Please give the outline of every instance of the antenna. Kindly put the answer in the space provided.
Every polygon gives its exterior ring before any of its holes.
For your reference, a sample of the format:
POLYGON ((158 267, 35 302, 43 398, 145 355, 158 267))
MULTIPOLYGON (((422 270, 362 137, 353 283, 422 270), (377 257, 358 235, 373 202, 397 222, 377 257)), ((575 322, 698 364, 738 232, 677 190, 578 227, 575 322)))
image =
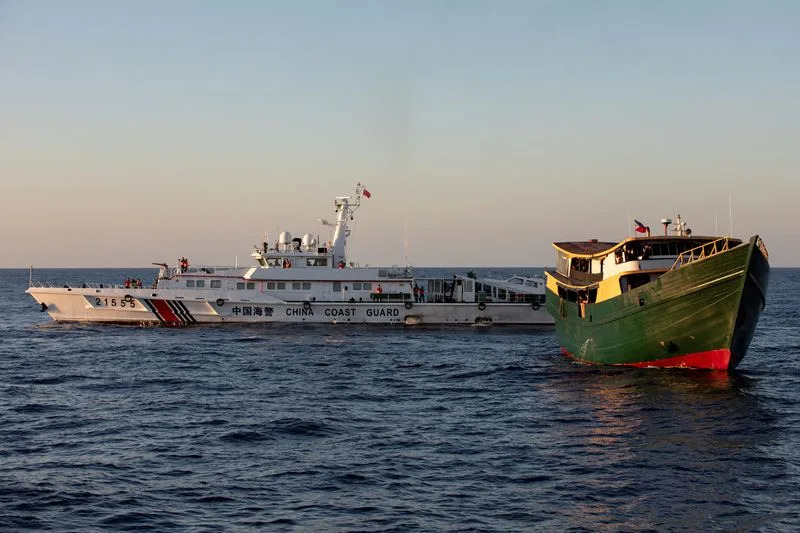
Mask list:
POLYGON ((407 226, 407 213, 405 214, 404 227, 404 258, 405 266, 408 267, 408 249, 407 226))
POLYGON ((730 227, 729 237, 733 237, 732 218, 732 198, 729 194, 729 225, 730 223, 729 229, 730 227))
POLYGON ((29 268, 29 288, 32 287, 32 279, 33 265, 30 265, 29 268))

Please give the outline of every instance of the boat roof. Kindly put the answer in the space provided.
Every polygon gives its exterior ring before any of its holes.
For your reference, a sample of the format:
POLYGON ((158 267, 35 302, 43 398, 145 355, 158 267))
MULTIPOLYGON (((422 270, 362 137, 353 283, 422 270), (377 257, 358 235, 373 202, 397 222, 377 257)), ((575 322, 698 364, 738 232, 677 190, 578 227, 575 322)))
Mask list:
POLYGON ((613 248, 621 243, 615 242, 602 242, 595 240, 588 241, 580 241, 558 242, 554 242, 553 246, 557 249, 566 253, 569 255, 594 255, 613 248))
MULTIPOLYGON (((696 241, 699 243, 711 242, 726 237, 706 236, 683 236, 675 235, 665 236, 636 237, 628 238, 620 242, 596 241, 598 240, 581 241, 554 242, 553 247, 571 257, 592 257, 602 255, 606 255, 615 249, 630 242, 653 242, 676 241, 696 241)), ((730 238, 730 241, 735 244, 741 244, 741 239, 730 238)))

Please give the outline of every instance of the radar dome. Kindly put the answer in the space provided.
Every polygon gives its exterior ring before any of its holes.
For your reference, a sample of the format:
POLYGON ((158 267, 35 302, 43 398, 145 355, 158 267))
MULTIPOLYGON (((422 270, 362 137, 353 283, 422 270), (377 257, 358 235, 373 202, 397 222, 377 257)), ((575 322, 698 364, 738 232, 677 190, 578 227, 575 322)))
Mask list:
POLYGON ((307 233, 302 237, 302 246, 306 248, 311 248, 315 246, 316 242, 314 238, 311 234, 307 233))
POLYGON ((292 242, 292 238, 291 234, 287 231, 285 231, 279 234, 279 244, 288 244, 292 242))

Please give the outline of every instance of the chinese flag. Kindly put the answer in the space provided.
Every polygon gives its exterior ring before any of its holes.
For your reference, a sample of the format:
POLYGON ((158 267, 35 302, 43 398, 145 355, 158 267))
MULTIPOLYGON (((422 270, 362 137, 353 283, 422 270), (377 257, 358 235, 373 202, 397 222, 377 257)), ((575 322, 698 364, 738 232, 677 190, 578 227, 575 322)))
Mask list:
POLYGON ((363 196, 366 198, 371 198, 371 194, 365 187, 362 192, 363 196))

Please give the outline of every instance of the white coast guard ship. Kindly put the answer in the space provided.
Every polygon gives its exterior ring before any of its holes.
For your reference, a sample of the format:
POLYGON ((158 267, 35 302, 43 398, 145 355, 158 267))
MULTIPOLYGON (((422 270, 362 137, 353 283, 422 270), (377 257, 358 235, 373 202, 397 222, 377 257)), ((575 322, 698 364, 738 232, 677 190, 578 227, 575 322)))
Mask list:
POLYGON ((254 248, 252 255, 258 265, 246 268, 190 265, 183 257, 175 268, 162 263, 155 283, 146 287, 136 280, 127 280, 121 285, 84 284, 80 287, 31 282, 27 291, 55 321, 67 321, 179 326, 207 323, 263 323, 270 322, 488 325, 494 324, 549 325, 554 323, 544 306, 545 284, 544 278, 515 276, 509 279, 479 279, 472 275, 443 278, 415 278, 408 267, 375 268, 355 266, 347 261, 346 242, 350 232, 348 225, 360 205, 362 196, 369 198, 369 192, 359 183, 354 197, 342 196, 335 199, 336 218, 332 241, 320 244, 310 233, 294 239, 288 232, 282 232, 276 244, 264 243, 254 248))

